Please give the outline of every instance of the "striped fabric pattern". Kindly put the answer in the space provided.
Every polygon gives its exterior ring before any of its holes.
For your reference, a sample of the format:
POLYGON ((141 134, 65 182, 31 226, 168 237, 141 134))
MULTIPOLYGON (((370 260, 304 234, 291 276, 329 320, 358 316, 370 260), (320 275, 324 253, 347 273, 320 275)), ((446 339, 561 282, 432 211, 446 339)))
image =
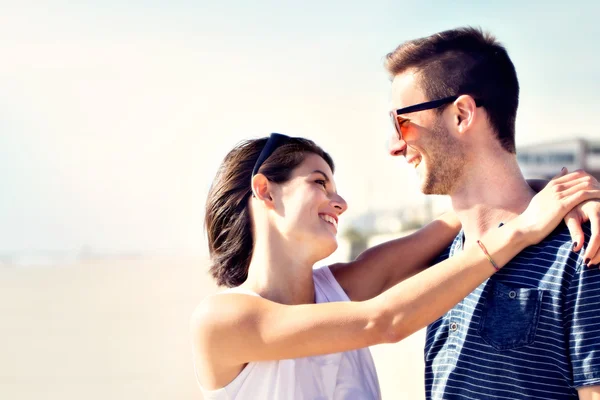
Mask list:
MULTIPOLYGON (((582 261, 583 251, 574 254, 569 232, 565 225, 561 225, 540 244, 527 248, 502 269, 481 285, 450 311, 428 327, 425 348, 426 369, 425 373, 426 395, 429 399, 578 399, 576 387, 588 385, 600 385, 600 272, 597 268, 587 269, 582 261)), ((464 247, 462 231, 446 252, 440 256, 438 262, 458 252, 464 247)), ((591 230, 587 224, 584 228, 587 244, 591 230)))

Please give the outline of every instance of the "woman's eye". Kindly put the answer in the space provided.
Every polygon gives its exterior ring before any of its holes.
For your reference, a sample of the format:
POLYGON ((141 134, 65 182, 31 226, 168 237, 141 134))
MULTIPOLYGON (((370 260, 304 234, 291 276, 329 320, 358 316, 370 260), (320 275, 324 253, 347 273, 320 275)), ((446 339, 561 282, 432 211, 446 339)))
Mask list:
POLYGON ((319 180, 321 179, 317 180, 314 182, 320 185, 324 187, 322 188, 326 188, 326 181, 324 180, 319 180))

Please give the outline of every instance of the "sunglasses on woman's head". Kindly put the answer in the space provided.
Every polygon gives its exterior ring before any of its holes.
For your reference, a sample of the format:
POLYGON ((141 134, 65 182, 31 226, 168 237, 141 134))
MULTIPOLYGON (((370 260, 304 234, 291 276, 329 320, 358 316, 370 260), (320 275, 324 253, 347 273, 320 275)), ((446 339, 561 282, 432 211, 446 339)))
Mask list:
POLYGON ((257 174, 260 168, 266 159, 278 148, 290 139, 289 136, 277 133, 272 133, 268 139, 259 156, 256 162, 252 172, 252 177, 257 174))

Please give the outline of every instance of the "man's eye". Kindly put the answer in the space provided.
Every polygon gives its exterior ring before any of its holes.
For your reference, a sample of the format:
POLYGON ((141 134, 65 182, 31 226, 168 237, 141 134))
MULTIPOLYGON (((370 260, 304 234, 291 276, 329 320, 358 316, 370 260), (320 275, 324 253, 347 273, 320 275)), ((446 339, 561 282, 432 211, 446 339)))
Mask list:
POLYGON ((408 119, 406 119, 399 122, 399 126, 402 133, 403 134, 405 134, 409 127, 409 124, 410 120, 408 119))
POLYGON ((315 184, 316 183, 324 187, 325 189, 326 187, 326 181, 324 180, 318 179, 320 180, 315 180, 315 184))

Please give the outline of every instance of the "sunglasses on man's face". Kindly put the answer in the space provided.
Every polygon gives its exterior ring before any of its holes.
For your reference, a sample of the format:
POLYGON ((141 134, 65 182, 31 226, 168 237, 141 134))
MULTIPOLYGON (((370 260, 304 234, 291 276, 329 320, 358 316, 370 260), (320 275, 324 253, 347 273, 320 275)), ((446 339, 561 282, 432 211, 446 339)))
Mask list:
MULTIPOLYGON (((460 96, 452 96, 444 98, 426 102, 390 111, 390 116, 395 127, 399 140, 403 140, 402 129, 407 127, 407 123, 410 119, 401 117, 400 115, 437 108, 455 101, 460 96)), ((475 100, 476 106, 478 107, 482 105, 481 100, 475 100)))

